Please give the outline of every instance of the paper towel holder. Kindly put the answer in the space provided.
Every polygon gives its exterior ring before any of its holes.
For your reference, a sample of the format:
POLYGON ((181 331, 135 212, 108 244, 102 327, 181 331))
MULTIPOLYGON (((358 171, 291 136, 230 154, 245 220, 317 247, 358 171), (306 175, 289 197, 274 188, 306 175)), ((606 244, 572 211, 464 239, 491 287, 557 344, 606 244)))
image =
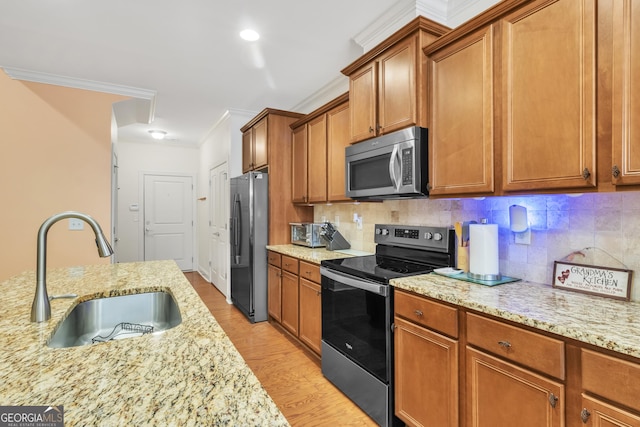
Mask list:
POLYGON ((531 244, 531 231, 526 207, 518 205, 511 205, 509 209, 510 229, 514 234, 515 243, 528 245, 531 244))

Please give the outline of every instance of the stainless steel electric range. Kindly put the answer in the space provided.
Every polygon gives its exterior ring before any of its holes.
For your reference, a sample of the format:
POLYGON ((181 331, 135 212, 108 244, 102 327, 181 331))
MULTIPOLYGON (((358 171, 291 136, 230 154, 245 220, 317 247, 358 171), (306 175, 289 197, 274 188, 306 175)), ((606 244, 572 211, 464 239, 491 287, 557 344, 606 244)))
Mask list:
POLYGON ((393 290, 389 283, 391 279, 429 273, 437 268, 455 266, 455 234, 452 228, 377 224, 375 230, 376 253, 373 255, 331 260, 321 262, 322 288, 322 371, 325 376, 381 426, 403 425, 394 415, 393 370, 393 338, 392 333, 393 311, 393 290))

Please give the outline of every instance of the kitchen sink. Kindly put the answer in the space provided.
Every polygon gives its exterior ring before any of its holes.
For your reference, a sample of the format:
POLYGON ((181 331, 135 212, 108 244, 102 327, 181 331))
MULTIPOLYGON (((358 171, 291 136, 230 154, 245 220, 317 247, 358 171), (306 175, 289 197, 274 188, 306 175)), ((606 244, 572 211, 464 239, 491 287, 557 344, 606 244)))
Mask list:
POLYGON ((150 333, 155 333, 173 328, 181 323, 182 319, 177 303, 170 293, 159 291, 120 296, 93 299, 78 304, 56 329, 48 342, 49 347, 58 348, 71 347, 119 339, 135 337, 150 333))

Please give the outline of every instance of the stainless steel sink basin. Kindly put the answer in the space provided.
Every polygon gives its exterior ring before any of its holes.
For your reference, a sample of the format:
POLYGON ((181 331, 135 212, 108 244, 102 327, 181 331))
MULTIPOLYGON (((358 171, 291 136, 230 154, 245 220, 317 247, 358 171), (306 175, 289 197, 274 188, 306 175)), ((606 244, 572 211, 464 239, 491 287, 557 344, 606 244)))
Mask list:
POLYGON ((178 306, 172 295, 166 292, 149 292, 144 293, 112 297, 99 298, 83 302, 77 305, 58 327, 54 332, 48 343, 49 347, 57 348, 78 346, 117 339, 136 337, 148 333, 153 333, 170 329, 180 324, 182 320, 178 306))

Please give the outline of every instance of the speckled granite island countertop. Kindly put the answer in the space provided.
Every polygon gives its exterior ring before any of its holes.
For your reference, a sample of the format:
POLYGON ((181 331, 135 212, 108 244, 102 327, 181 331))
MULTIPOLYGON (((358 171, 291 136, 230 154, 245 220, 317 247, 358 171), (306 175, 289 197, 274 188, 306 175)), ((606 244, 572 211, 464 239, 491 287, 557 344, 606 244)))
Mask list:
POLYGON ((65 425, 91 425, 112 426, 135 425, 186 426, 218 425, 230 426, 277 426, 288 425, 286 420, 173 260, 89 266, 47 271, 48 295, 75 293, 81 296, 75 300, 57 299, 51 302, 52 316, 50 320, 39 324, 29 322, 30 311, 35 289, 35 272, 27 272, 0 283, 0 405, 38 406, 43 405, 64 405, 65 425), (155 291, 169 291, 177 301, 182 317, 182 324, 162 333, 71 348, 48 348, 47 341, 58 324, 78 302, 98 297, 155 291))
POLYGON ((324 260, 343 258, 365 255, 371 255, 371 253, 348 249, 349 250, 343 250, 329 251, 323 247, 313 248, 290 244, 286 244, 282 245, 270 245, 266 246, 267 249, 282 254, 298 258, 312 263, 319 264, 324 260))
POLYGON ((627 302, 554 288, 550 285, 522 281, 490 287, 457 280, 432 273, 430 274, 392 280, 391 284, 398 289, 402 289, 525 325, 624 354, 640 358, 640 304, 635 302, 627 302))

